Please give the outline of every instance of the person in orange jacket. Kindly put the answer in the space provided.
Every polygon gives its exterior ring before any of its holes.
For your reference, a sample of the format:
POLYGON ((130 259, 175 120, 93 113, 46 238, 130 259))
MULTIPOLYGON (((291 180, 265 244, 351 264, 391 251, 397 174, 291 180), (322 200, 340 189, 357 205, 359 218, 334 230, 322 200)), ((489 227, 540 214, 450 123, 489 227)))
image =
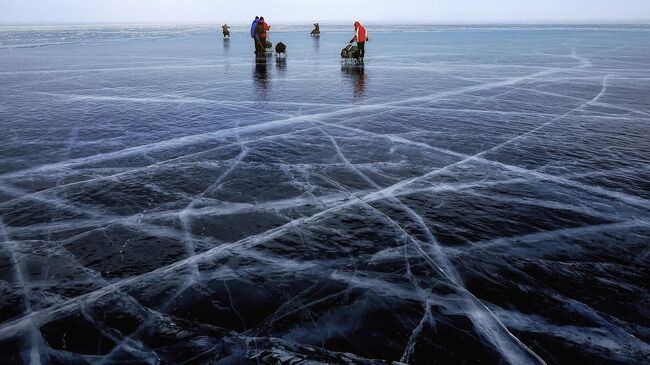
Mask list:
POLYGON ((358 21, 354 23, 355 35, 349 43, 357 42, 359 53, 359 60, 363 62, 365 54, 365 42, 369 40, 368 34, 365 28, 358 21))

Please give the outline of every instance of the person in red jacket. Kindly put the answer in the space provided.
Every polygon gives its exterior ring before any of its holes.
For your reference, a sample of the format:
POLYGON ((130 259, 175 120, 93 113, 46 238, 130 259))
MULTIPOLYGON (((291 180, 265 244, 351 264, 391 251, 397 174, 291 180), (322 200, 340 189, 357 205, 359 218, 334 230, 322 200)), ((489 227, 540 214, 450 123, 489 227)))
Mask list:
POLYGON ((365 28, 358 21, 354 23, 355 35, 349 43, 357 42, 358 47, 359 51, 359 61, 363 62, 365 54, 365 42, 369 40, 368 34, 365 28))
POLYGON ((270 29, 271 28, 269 24, 265 22, 264 17, 260 17, 260 22, 262 26, 262 31, 259 37, 265 40, 268 38, 268 33, 270 29))

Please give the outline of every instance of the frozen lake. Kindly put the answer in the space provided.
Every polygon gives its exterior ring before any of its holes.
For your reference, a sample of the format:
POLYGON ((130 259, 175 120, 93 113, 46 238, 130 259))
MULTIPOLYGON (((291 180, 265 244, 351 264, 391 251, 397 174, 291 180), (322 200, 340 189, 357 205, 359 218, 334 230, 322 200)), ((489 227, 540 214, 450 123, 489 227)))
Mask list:
POLYGON ((382 364, 642 364, 650 355, 650 27, 473 27, 369 28, 365 68, 342 66, 338 55, 353 33, 349 28, 323 26, 320 40, 282 26, 270 39, 288 44, 287 62, 255 60, 251 38, 239 30, 226 42, 216 30, 201 28, 0 28, 0 364, 315 364, 319 363, 382 364))

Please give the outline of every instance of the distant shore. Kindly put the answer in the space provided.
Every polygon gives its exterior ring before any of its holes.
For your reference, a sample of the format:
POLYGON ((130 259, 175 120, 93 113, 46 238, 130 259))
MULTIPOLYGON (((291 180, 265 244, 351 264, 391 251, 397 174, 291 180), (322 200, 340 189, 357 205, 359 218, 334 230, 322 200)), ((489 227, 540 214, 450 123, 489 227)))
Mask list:
MULTIPOLYGON (((595 30, 599 29, 616 30, 650 30, 650 21, 646 22, 635 22, 617 23, 613 22, 591 23, 568 23, 554 22, 502 23, 414 23, 408 24, 392 23, 366 22, 367 26, 375 32, 388 31, 394 32, 405 31, 437 31, 441 30, 448 31, 456 29, 465 30, 469 29, 488 30, 492 29, 505 30, 560 30, 564 29, 577 30, 595 30)), ((111 29, 138 28, 143 29, 160 28, 190 30, 208 30, 215 29, 225 23, 229 24, 234 32, 246 32, 251 24, 239 23, 233 23, 226 21, 219 21, 210 23, 86 23, 18 24, 0 24, 0 31, 25 30, 92 29, 111 29)), ((312 23, 273 22, 274 26, 274 32, 285 32, 311 30, 313 27, 312 23)), ((347 23, 337 22, 320 22, 322 32, 348 30, 351 25, 347 23)))

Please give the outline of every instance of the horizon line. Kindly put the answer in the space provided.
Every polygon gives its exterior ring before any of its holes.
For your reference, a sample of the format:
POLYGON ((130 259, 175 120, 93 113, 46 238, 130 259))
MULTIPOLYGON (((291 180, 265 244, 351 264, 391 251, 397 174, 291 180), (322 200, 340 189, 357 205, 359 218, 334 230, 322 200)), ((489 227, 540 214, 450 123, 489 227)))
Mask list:
MULTIPOLYGON (((461 25, 480 25, 484 26, 493 25, 579 25, 583 26, 592 25, 650 25, 650 19, 624 20, 605 19, 601 20, 538 20, 520 21, 498 20, 489 21, 485 20, 449 21, 385 21, 381 20, 367 21, 364 24, 375 24, 394 25, 437 26, 442 25, 446 26, 461 25)), ((137 25, 142 26, 165 25, 171 26, 174 25, 220 25, 224 23, 223 21, 209 20, 202 20, 200 21, 137 21, 115 22, 97 22, 93 21, 85 22, 0 22, 0 27, 13 26, 113 26, 137 25)), ((346 25, 351 20, 325 20, 317 22, 322 25, 346 25)), ((274 22, 275 24, 290 25, 312 25, 314 21, 285 21, 274 22)), ((246 26, 248 23, 233 22, 229 24, 246 26)))

